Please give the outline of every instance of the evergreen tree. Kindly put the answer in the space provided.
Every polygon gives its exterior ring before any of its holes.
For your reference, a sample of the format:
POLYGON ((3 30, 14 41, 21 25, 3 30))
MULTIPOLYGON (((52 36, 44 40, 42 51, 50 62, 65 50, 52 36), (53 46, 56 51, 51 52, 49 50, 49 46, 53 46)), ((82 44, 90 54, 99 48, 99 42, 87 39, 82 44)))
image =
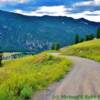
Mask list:
POLYGON ((55 45, 53 44, 52 43, 51 50, 54 50, 55 49, 55 45))
POLYGON ((84 38, 82 38, 81 37, 80 42, 83 42, 84 40, 84 38))
POLYGON ((51 47, 52 50, 59 50, 60 48, 60 44, 58 43, 53 43, 51 47))
POLYGON ((100 27, 97 28, 96 37, 97 39, 100 38, 100 27))
POLYGON ((3 54, 4 53, 0 52, 0 66, 2 66, 2 58, 3 54))
POLYGON ((95 39, 94 38, 94 35, 90 34, 86 35, 86 41, 91 40, 95 39))
POLYGON ((95 37, 92 33, 90 36, 90 40, 93 40, 95 37))
POLYGON ((80 42, 80 38, 78 34, 75 36, 75 44, 79 43, 80 42))
POLYGON ((89 35, 86 35, 86 41, 90 40, 89 39, 89 35))

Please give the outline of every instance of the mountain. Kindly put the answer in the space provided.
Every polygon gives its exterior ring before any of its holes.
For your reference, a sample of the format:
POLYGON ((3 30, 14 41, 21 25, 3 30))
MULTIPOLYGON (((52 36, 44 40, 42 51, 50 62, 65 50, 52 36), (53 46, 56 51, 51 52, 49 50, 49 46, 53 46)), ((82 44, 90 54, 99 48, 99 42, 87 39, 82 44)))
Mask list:
POLYGON ((7 12, 3 11, 0 11, 0 51, 15 51, 24 52, 28 52, 30 51, 35 53, 44 50, 50 49, 51 45, 56 42, 61 44, 62 47, 66 45, 69 45, 73 43, 75 39, 75 35, 78 34, 83 38, 86 34, 95 34, 96 30, 96 27, 100 26, 100 23, 91 22, 87 20, 83 19, 76 19, 78 20, 71 18, 67 17, 53 16, 45 16, 41 17, 31 16, 26 16, 14 13, 7 12))

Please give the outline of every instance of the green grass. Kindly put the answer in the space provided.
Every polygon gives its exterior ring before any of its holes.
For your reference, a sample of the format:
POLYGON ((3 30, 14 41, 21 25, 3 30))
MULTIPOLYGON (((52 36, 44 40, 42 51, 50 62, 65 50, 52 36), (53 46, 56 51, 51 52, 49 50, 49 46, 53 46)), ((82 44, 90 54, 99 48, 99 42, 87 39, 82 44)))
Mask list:
POLYGON ((30 99, 31 95, 37 91, 38 90, 42 89, 55 81, 57 81, 61 79, 67 72, 69 72, 71 64, 71 62, 65 58, 57 57, 52 56, 46 53, 42 53, 37 55, 31 56, 27 56, 22 58, 18 58, 14 60, 3 61, 3 65, 0 69, 0 100, 26 100, 30 99))
POLYGON ((66 47, 62 49, 61 50, 60 52, 65 55, 73 55, 87 58, 95 60, 100 62, 100 39, 96 40, 94 40, 88 41, 71 46, 67 47, 66 47))

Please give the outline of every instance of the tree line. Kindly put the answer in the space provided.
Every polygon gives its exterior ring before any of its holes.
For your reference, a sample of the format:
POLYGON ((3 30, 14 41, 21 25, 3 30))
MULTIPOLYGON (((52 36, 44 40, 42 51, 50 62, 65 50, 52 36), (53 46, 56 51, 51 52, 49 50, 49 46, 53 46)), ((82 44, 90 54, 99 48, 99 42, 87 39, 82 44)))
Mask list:
POLYGON ((75 44, 78 43, 85 41, 92 40, 95 38, 100 39, 100 27, 98 27, 96 33, 96 35, 90 34, 88 34, 84 37, 86 38, 80 38, 80 35, 78 33, 75 37, 75 44))
MULTIPOLYGON (((88 34, 83 38, 79 36, 81 35, 77 34, 76 33, 74 44, 76 44, 84 41, 93 40, 94 38, 99 39, 100 39, 100 27, 98 27, 96 33, 97 34, 88 34)), ((53 43, 51 47, 51 50, 59 50, 60 48, 60 43, 53 43)))

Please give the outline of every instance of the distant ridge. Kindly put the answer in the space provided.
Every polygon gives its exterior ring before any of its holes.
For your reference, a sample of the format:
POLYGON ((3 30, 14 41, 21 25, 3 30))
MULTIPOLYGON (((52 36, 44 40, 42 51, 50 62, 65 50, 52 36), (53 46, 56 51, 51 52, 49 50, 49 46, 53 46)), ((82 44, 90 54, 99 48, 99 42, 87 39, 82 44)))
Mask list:
POLYGON ((58 17, 63 18, 61 17, 66 18, 67 18, 75 20, 81 20, 89 22, 95 23, 98 24, 96 23, 100 24, 100 22, 96 22, 88 20, 84 18, 75 19, 71 17, 63 16, 51 16, 47 15, 39 16, 31 16, 25 15, 18 13, 5 11, 4 10, 0 10, 0 12, 5 12, 6 13, 13 14, 26 17, 40 17, 38 18, 43 17, 58 17))

